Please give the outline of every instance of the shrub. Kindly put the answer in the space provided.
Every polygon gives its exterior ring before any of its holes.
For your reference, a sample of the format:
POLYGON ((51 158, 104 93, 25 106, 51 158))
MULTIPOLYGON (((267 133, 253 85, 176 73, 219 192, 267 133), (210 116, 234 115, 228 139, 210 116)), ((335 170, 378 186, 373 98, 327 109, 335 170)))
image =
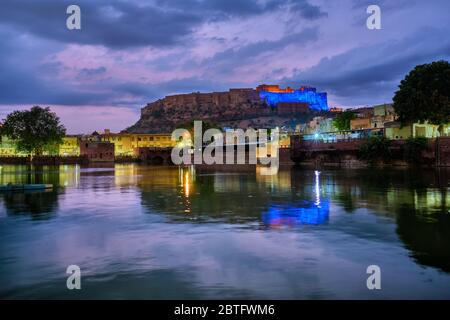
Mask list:
POLYGON ((390 158, 391 154, 389 147, 390 147, 390 140, 383 136, 373 136, 368 139, 359 149, 359 154, 360 158, 369 162, 369 163, 373 163, 377 160, 387 160, 390 158))
POLYGON ((408 138, 404 146, 404 152, 405 160, 412 163, 420 163, 421 159, 421 153, 427 149, 427 138, 423 137, 411 137, 409 138, 408 138))

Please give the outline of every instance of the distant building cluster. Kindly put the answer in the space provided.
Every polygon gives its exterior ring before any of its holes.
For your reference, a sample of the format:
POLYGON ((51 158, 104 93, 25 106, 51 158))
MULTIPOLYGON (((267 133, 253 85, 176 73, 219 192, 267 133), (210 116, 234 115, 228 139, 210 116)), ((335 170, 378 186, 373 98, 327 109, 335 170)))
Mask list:
MULTIPOLYGON (((351 136, 353 131, 355 132, 353 135, 357 135, 357 130, 377 130, 382 133, 386 138, 394 140, 399 139, 406 139, 412 137, 418 137, 435 138, 440 136, 439 126, 427 123, 413 123, 402 125, 396 120, 397 116, 395 112, 392 104, 382 104, 377 106, 354 109, 347 109, 354 113, 354 119, 350 121, 350 127, 348 132, 343 133, 335 127, 334 120, 337 114, 344 111, 339 108, 332 108, 327 115, 314 117, 311 121, 296 126, 297 133, 303 134, 306 139, 315 139, 332 140, 336 139, 341 135, 351 136)), ((450 135, 450 125, 446 125, 442 127, 444 135, 450 135)))
MULTIPOLYGON (((140 148, 170 148, 175 146, 175 142, 171 140, 171 134, 145 134, 123 133, 112 133, 107 129, 102 133, 95 132, 89 135, 68 135, 63 138, 63 143, 59 146, 57 150, 51 150, 44 153, 44 155, 75 156, 86 156, 92 162, 106 162, 113 161, 117 157, 138 157, 140 148)), ((0 145, 0 156, 25 156, 27 155, 18 151, 14 142, 5 136, 1 136, 0 145)))
MULTIPOLYGON (((43 155, 76 156, 85 156, 92 162, 113 161, 119 157, 148 158, 157 151, 152 149, 168 149, 175 146, 176 142, 172 141, 170 132, 174 126, 196 119, 221 123, 223 131, 239 128, 226 125, 225 119, 249 121, 242 127, 251 127, 252 119, 265 117, 269 119, 259 127, 280 129, 279 145, 283 150, 290 147, 290 135, 299 134, 306 139, 322 140, 326 142, 333 141, 348 137, 360 138, 358 134, 372 130, 382 134, 389 139, 406 139, 412 137, 434 138, 443 135, 450 135, 450 125, 439 126, 427 123, 413 123, 401 125, 398 121, 392 103, 355 109, 346 109, 355 115, 350 122, 349 128, 338 130, 335 125, 335 120, 344 110, 338 107, 329 108, 327 104, 327 93, 317 92, 315 88, 303 86, 298 89, 281 88, 277 85, 262 84, 255 89, 251 88, 231 89, 227 92, 195 93, 168 96, 150 104, 143 108, 141 118, 137 123, 142 124, 135 130, 114 134, 107 129, 102 133, 95 132, 89 135, 69 135, 63 138, 63 143, 54 150, 48 150, 43 155), (159 125, 168 119, 171 121, 165 126, 159 125), (154 133, 137 133, 139 132, 156 132, 154 133), (276 123, 280 118, 284 121, 276 123)), ((0 157, 17 156, 27 156, 17 150, 15 142, 5 136, 0 136, 0 157)))

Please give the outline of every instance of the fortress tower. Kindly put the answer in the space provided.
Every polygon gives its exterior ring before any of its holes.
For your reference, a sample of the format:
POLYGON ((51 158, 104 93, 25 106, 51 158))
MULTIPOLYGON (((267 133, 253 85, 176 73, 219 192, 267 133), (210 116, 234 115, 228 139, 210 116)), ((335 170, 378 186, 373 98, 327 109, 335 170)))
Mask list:
POLYGON ((328 111, 329 109, 327 102, 327 96, 326 92, 316 92, 316 88, 305 86, 303 86, 296 90, 289 87, 283 89, 276 85, 261 84, 256 88, 261 99, 271 106, 276 106, 280 103, 288 103, 291 105, 297 103, 303 107, 305 103, 308 104, 310 108, 316 111, 328 111))

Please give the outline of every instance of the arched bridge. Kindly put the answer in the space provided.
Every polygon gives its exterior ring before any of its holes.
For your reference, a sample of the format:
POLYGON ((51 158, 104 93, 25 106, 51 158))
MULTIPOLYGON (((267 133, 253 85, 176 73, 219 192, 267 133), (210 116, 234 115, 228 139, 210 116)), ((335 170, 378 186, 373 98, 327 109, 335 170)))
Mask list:
POLYGON ((171 160, 171 152, 172 148, 165 148, 145 147, 141 147, 139 148, 138 149, 138 157, 140 161, 145 163, 159 165, 171 165, 173 164, 171 160))

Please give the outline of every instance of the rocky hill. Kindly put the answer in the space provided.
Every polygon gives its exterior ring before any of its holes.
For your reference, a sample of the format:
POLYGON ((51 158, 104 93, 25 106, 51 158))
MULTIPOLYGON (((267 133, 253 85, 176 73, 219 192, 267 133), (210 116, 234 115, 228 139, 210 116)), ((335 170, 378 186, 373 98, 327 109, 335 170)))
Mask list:
POLYGON ((222 127, 240 128, 245 129, 251 127, 256 129, 280 126, 288 126, 293 127, 296 123, 307 121, 320 112, 310 109, 306 103, 281 103, 276 106, 270 106, 263 100, 255 89, 231 89, 226 92, 200 93, 185 94, 169 96, 151 103, 141 109, 141 117, 135 124, 123 131, 134 133, 170 133, 181 124, 187 123, 193 120, 200 120, 207 121, 222 127))

